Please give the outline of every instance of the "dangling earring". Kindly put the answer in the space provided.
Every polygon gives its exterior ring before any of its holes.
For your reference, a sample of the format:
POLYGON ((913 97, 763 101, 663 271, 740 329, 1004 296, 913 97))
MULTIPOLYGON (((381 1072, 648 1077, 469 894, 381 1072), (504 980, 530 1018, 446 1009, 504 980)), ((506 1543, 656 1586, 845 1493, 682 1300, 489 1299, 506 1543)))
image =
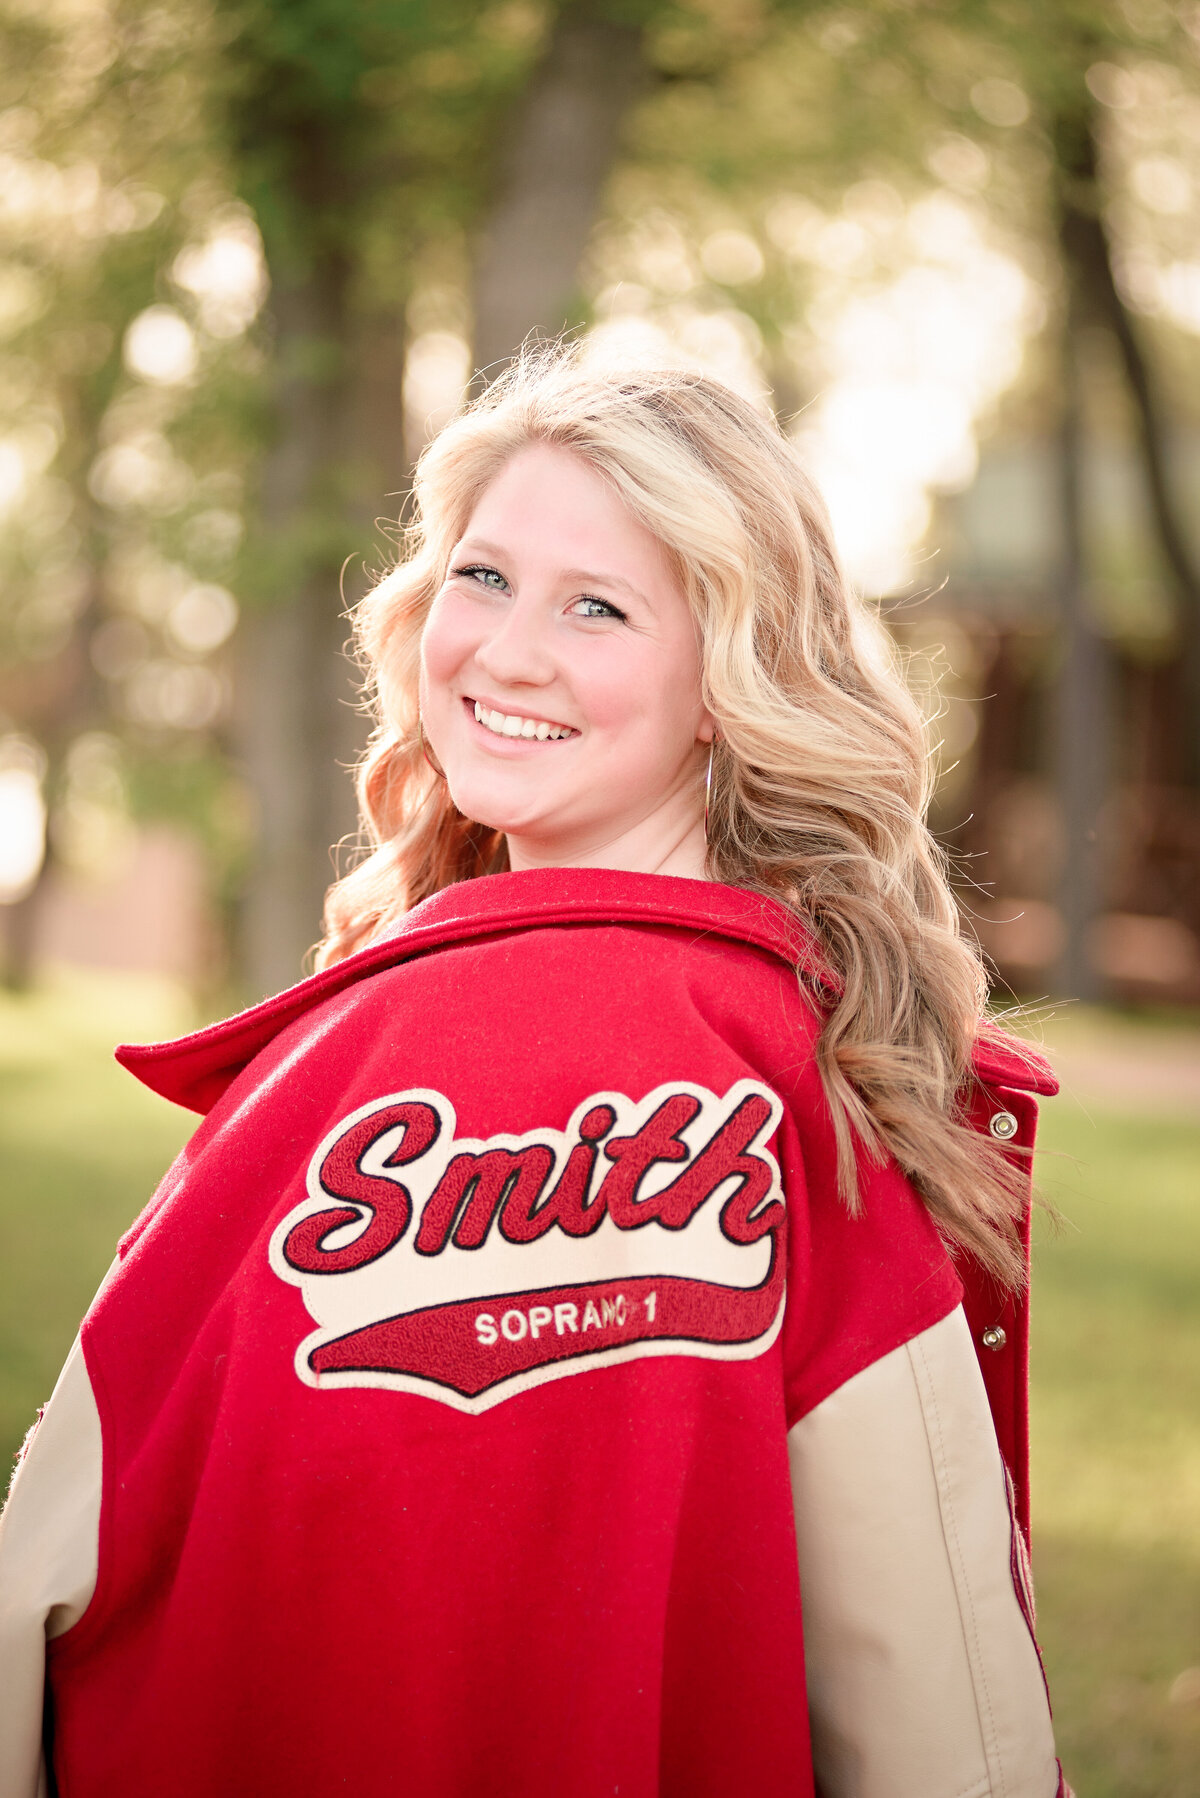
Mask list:
POLYGON ((714 749, 716 737, 711 738, 707 765, 705 785, 705 802, 703 826, 706 846, 709 840, 709 823, 714 749))
POLYGON ((418 713, 418 732, 422 755, 427 764, 436 775, 443 780, 446 778, 444 771, 430 755, 423 729, 423 720, 418 713))

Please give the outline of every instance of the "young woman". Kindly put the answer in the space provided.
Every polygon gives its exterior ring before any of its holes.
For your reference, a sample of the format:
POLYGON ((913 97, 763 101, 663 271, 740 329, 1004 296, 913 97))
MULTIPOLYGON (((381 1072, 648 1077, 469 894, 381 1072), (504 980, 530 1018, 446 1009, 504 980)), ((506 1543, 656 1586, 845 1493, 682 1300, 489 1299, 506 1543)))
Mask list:
POLYGON ((331 891, 318 974, 285 994, 176 1044, 120 1052, 127 1067, 206 1119, 124 1242, 17 1474, 3 1533, 3 1795, 35 1792, 42 1730, 65 1798, 262 1794, 493 1798, 1052 1798, 1061 1791, 1026 1575, 1024 1224, 1036 1092, 1054 1090, 1047 1069, 982 1021, 984 981, 923 819, 930 771, 923 729, 876 628, 846 590, 821 504, 776 426, 713 380, 678 372, 601 373, 561 352, 506 375, 422 459, 407 555, 360 608, 379 725, 359 782, 372 853, 331 891))

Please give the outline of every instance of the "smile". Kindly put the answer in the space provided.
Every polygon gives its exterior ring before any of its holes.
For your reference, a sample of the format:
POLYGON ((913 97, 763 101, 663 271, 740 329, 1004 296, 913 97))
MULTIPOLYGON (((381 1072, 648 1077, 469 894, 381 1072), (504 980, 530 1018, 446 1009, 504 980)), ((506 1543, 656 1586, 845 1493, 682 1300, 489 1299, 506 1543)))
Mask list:
POLYGON ((474 716, 477 722, 494 734, 505 737, 531 739, 542 741, 549 739, 566 739, 578 734, 571 727, 488 709, 475 700, 474 705, 474 716))

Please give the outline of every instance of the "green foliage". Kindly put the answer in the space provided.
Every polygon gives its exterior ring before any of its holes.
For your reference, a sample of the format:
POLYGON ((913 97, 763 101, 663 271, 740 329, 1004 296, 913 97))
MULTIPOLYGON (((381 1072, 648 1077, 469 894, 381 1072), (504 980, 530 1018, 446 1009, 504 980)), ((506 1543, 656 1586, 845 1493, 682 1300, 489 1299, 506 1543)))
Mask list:
MULTIPOLYGON (((778 205, 798 200, 840 223, 864 206, 900 208, 933 185, 954 192, 1055 303, 1054 187, 1069 135, 1099 117, 1105 156, 1087 205, 1106 214, 1144 260, 1191 261, 1192 219, 1133 205, 1124 177, 1117 105, 1096 100, 1095 67, 1119 84, 1126 65, 1173 69, 1177 84, 1195 83, 1195 26, 1188 7, 1154 0, 850 0, 266 0, 100 0, 82 10, 64 0, 0 0, 0 155, 11 156, 0 218, 0 436, 24 434, 36 472, 0 534, 0 724, 39 738, 55 768, 79 732, 101 728, 122 738, 134 765, 197 743, 201 760, 227 754, 227 710, 213 697, 232 682, 225 650, 185 651, 171 634, 170 609, 188 582, 228 586, 243 607, 293 605, 317 590, 335 606, 339 569, 370 538, 370 517, 405 481, 401 388, 405 331, 465 330, 472 244, 486 221, 541 51, 562 14, 600 15, 643 28, 646 83, 629 123, 574 309, 585 322, 606 290, 646 288, 648 314, 668 319, 684 290, 643 251, 679 237, 692 314, 719 316, 744 333, 782 412, 793 415, 825 382, 819 314, 834 290, 887 282, 903 232, 879 232, 854 269, 787 244, 778 205), (232 224, 264 247, 273 293, 259 322, 216 330, 180 265, 232 224), (127 366, 127 329, 153 305, 170 307, 193 333, 197 366, 185 380, 156 383, 127 366), (760 272, 723 272, 702 250, 721 229, 740 231, 760 253, 760 272), (140 496, 103 473, 139 443, 160 461, 140 496), (371 361, 380 335, 393 344, 393 365, 378 376, 371 361), (376 389, 375 442, 354 408, 376 389), (250 526, 240 545, 221 533, 220 517, 250 526), (46 202, 13 211, 23 181, 46 202)), ((1175 412, 1188 406, 1195 344, 1153 323, 1171 363, 1175 412)), ((1054 375, 1035 353, 1023 381, 1041 424, 1054 375)), ((198 816, 180 788, 181 819, 198 816)))
MULTIPOLYGON (((366 299, 381 261, 402 278, 421 236, 473 223, 491 174, 489 138, 538 48, 545 9, 497 6, 484 0, 371 0, 350 9, 334 0, 218 0, 216 19, 225 50, 218 79, 229 151, 240 190, 256 211, 276 278, 295 282, 311 273, 317 258, 338 256, 358 266, 369 253, 362 284, 366 299)), ((405 297, 404 281, 392 290, 393 304, 405 297)))
MULTIPOLYGON (((117 0, 79 15, 73 8, 48 7, 34 32, 23 8, 0 9, 0 136, 7 150, 6 205, 0 218, 0 280, 27 284, 31 302, 8 319, 0 349, 0 429, 28 439, 31 418, 49 437, 49 455, 30 442, 26 493, 0 532, 0 660, 21 672, 0 694, 0 725, 16 725, 44 739, 57 759, 75 733, 100 725, 137 734, 119 683, 92 654, 96 634, 109 619, 140 610, 122 573, 139 554, 167 548, 234 483, 247 452, 245 345, 198 337, 197 382, 150 386, 131 379, 122 357, 129 325, 147 307, 165 302, 183 317, 190 303, 172 274, 181 250, 201 239, 229 202, 209 117, 207 80, 213 52, 207 10, 184 1, 152 10, 117 0), (160 458, 167 484, 121 500, 97 478, 105 453, 141 442, 160 458)), ((139 620, 152 646, 160 619, 139 620)))

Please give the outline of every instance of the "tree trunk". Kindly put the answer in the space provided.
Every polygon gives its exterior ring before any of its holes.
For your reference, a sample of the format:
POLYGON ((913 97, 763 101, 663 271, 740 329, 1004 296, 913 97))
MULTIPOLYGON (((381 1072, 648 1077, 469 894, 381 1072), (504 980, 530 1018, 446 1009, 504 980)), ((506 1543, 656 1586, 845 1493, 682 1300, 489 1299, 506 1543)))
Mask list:
POLYGON ((87 730, 109 725, 108 698, 91 656, 94 633, 103 619, 101 566, 103 535, 97 523, 95 503, 83 487, 82 476, 96 451, 95 418, 80 405, 72 405, 78 394, 67 389, 62 406, 82 452, 76 459, 74 509, 87 550, 88 575, 85 599, 72 636, 62 654, 52 700, 34 707, 21 722, 39 743, 47 761, 42 784, 46 815, 46 833, 42 862, 33 885, 19 900, 1 908, 0 934, 3 939, 3 968, 0 981, 11 992, 29 991, 37 977, 42 915, 56 861, 54 830, 55 814, 64 795, 67 755, 73 741, 87 730))
POLYGON ((1062 342, 1062 412, 1059 443, 1060 514, 1062 535, 1059 599, 1061 670, 1057 697, 1055 743, 1057 783, 1063 826, 1063 866, 1059 889, 1059 904, 1064 927, 1064 945, 1057 972, 1057 990, 1071 997, 1093 1001, 1102 997, 1102 982, 1089 954, 1089 937, 1102 905, 1098 821, 1107 786, 1110 711, 1105 645, 1095 627, 1087 601, 1084 475, 1084 422, 1077 343, 1078 307, 1069 301, 1062 342))
POLYGON ((1140 455, 1154 533, 1177 599, 1180 654, 1189 701, 1190 729, 1185 744, 1186 767, 1177 771, 1193 785, 1200 785, 1200 561, 1183 525, 1183 512, 1171 477, 1167 413, 1132 317, 1122 301, 1114 274, 1111 249, 1100 209, 1094 112, 1089 110, 1060 125, 1057 135, 1064 176, 1060 228, 1061 245, 1079 294, 1081 314, 1106 327, 1115 339, 1135 409, 1140 455))
POLYGON ((25 993, 31 989, 37 971, 36 959, 42 902, 47 886, 51 863, 51 847, 48 831, 46 849, 42 864, 32 885, 21 897, 0 907, 0 922, 3 928, 4 955, 2 973, 2 986, 11 993, 25 993))
MULTIPOLYGON (((357 759, 363 733, 355 672, 341 651, 349 633, 339 589, 343 548, 377 561, 379 542, 370 520, 407 478, 401 448, 403 342, 399 320, 356 318, 357 272, 348 256, 329 246, 346 238, 313 226, 308 267, 289 281, 268 246, 278 368, 276 443, 265 464, 262 500, 263 548, 274 559, 297 542, 295 584, 246 617, 241 631, 236 735, 258 809, 256 841, 240 917, 240 973, 253 993, 294 982, 319 931, 323 896, 335 872, 329 849, 353 833, 356 813, 347 765, 357 759)), ((546 53, 514 114, 500 190, 480 242, 474 285, 479 362, 505 362, 531 330, 554 331, 568 320, 580 261, 617 145, 620 124, 641 82, 641 28, 612 22, 604 0, 564 0, 546 53)), ((320 131, 311 130, 293 158, 298 217, 327 221, 336 214, 336 158, 320 152, 320 131)))
POLYGON ((289 544, 317 534, 312 553, 294 558, 300 570, 296 588, 247 616, 240 634, 237 729, 241 757, 257 801, 256 841, 242 904, 239 934, 240 976, 255 996, 292 983, 303 974, 305 956, 320 934, 324 894, 336 874, 336 847, 355 833, 357 814, 350 771, 365 739, 356 671, 345 652, 350 630, 343 601, 340 544, 351 543, 347 599, 363 591, 362 567, 380 561, 372 520, 402 479, 402 328, 399 319, 373 321, 368 330, 350 316, 351 267, 326 254, 309 280, 273 295, 279 368, 278 437, 265 466, 262 505, 265 544, 287 554, 289 544))
POLYGON ((621 126, 645 79, 641 27, 613 22, 599 0, 567 0, 558 14, 546 53, 525 91, 501 144, 501 182, 478 244, 473 285, 476 367, 488 378, 506 364, 529 334, 551 335, 576 321, 577 273, 616 152, 621 126))

